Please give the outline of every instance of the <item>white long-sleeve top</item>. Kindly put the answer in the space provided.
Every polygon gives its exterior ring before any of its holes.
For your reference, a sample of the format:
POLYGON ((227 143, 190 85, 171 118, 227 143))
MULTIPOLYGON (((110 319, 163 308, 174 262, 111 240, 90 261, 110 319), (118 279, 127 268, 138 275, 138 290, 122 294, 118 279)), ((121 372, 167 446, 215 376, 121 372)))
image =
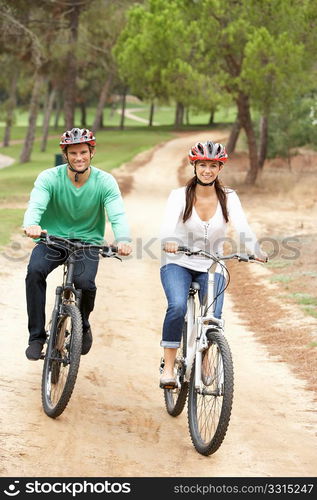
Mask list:
MULTIPOLYGON (((215 214, 207 221, 202 221, 198 215, 194 206, 191 217, 184 223, 182 219, 186 203, 186 187, 176 189, 172 190, 168 198, 160 234, 161 241, 175 241, 181 246, 185 246, 195 250, 203 249, 213 254, 223 255, 223 246, 225 241, 231 242, 231 252, 240 251, 236 241, 232 241, 226 238, 227 228, 228 224, 225 221, 219 200, 218 202, 215 214)), ((239 238, 239 244, 245 246, 252 254, 261 257, 261 250, 256 237, 249 225, 238 196, 234 190, 226 188, 227 198, 227 205, 229 221, 233 226, 239 238)), ((205 272, 210 268, 210 261, 204 257, 198 256, 187 256, 184 254, 173 254, 163 252, 162 265, 170 263, 174 263, 196 271, 205 272)))

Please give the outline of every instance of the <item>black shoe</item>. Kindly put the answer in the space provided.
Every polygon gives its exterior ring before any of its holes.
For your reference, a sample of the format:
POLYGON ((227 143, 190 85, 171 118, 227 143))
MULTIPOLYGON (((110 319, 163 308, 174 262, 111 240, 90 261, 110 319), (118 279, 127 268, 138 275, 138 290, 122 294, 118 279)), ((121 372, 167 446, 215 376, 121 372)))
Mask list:
POLYGON ((82 350, 81 354, 84 355, 88 353, 92 345, 93 340, 92 335, 91 329, 89 327, 87 330, 83 332, 82 346, 82 350))
POLYGON ((38 340, 37 340, 30 342, 30 343, 25 352, 26 356, 29 360, 38 360, 41 358, 42 348, 43 350, 44 341, 38 340))

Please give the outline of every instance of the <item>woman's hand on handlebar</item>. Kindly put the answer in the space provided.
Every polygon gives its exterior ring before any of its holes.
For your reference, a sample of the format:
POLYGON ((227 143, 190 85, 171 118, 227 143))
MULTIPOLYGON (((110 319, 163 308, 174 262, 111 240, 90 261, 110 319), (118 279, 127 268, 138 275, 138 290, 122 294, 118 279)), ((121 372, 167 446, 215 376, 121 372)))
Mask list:
POLYGON ((268 262, 268 257, 267 253, 261 250, 261 253, 257 255, 258 259, 264 263, 268 262))
POLYGON ((172 242, 165 242, 163 245, 163 250, 168 253, 177 253, 179 247, 178 243, 172 242))
POLYGON ((31 238, 36 239, 40 237, 42 233, 46 233, 47 231, 42 229, 41 226, 37 225, 33 225, 26 227, 24 230, 25 235, 31 238))

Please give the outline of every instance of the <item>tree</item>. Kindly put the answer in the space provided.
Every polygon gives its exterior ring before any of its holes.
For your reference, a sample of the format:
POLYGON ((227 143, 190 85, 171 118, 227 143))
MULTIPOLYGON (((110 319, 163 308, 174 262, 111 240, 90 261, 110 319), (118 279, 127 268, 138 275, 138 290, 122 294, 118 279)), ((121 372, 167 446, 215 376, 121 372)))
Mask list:
POLYGON ((275 102, 291 95, 297 88, 299 75, 303 74, 304 67, 302 36, 305 30, 305 12, 306 2, 295 0, 291 4, 278 0, 228 0, 225 5, 217 0, 198 0, 200 7, 197 11, 200 22, 202 36, 206 45, 209 44, 209 56, 205 61, 210 66, 211 60, 219 84, 224 92, 236 103, 238 113, 235 133, 239 128, 239 124, 245 131, 249 150, 250 164, 246 179, 246 183, 255 184, 259 169, 259 158, 255 131, 251 109, 258 109, 267 120, 271 109, 275 102))
POLYGON ((97 104, 92 128, 95 132, 101 127, 103 112, 106 103, 109 99, 112 88, 118 79, 117 72, 117 68, 113 57, 112 50, 123 27, 125 22, 125 13, 127 6, 131 4, 131 0, 119 0, 114 4, 113 2, 101 0, 96 0, 91 7, 85 12, 80 25, 78 44, 84 49, 78 53, 84 53, 86 60, 81 56, 80 65, 80 76, 82 85, 80 90, 80 94, 89 94, 90 99, 97 99, 97 104), (89 48, 90 55, 88 59, 86 52, 89 48))
MULTIPOLYGON (((150 0, 143 5, 135 5, 128 11, 127 24, 120 36, 114 52, 122 80, 129 84, 131 92, 135 94, 140 98, 152 102, 165 102, 171 99, 176 102, 175 127, 183 124, 184 110, 186 106, 195 101, 201 90, 208 88, 206 79, 196 71, 195 67, 192 63, 199 44, 199 33, 197 25, 185 17, 180 0, 172 0, 168 2, 161 0, 150 0)), ((153 107, 151 107, 151 113, 150 124, 153 118, 153 107)))
POLYGON ((3 147, 7 147, 10 145, 11 129, 14 123, 16 106, 17 100, 17 90, 19 75, 20 68, 18 64, 8 54, 4 53, 5 54, 1 54, 1 66, 6 68, 6 72, 0 75, 0 88, 2 88, 5 94, 5 99, 3 103, 2 108, 4 112, 5 118, 5 127, 3 139, 3 147))

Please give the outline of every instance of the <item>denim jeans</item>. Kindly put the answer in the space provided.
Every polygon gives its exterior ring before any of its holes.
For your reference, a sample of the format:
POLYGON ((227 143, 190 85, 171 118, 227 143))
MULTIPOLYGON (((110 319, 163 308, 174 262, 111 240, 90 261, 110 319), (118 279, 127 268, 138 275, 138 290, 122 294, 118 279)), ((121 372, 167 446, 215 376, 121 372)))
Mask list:
MULTIPOLYGON (((187 300, 188 294, 192 281, 198 282, 200 286, 199 295, 200 302, 204 302, 203 301, 208 289, 208 272, 197 272, 175 264, 169 264, 162 266, 160 272, 161 280, 168 303, 166 314, 163 325, 163 330, 161 346, 168 348, 178 348, 181 342, 181 338, 184 321, 187 309, 187 300)), ((221 318, 223 302, 223 292, 217 299, 215 304, 214 313, 215 317, 221 318)), ((216 272, 215 277, 215 283, 214 288, 216 293, 222 290, 224 281, 223 276, 216 272)))
MULTIPOLYGON (((27 270, 26 283, 26 297, 28 318, 29 342, 36 340, 46 340, 45 325, 46 281, 47 275, 60 265, 64 263, 68 255, 67 250, 50 248, 42 243, 38 243, 33 250, 30 259, 27 270)), ((97 273, 99 261, 98 253, 92 250, 78 253, 77 260, 75 264, 74 275, 74 283, 75 287, 82 290, 81 309, 84 331, 90 327, 88 319, 90 314, 94 307, 96 291, 95 278, 97 273)))

